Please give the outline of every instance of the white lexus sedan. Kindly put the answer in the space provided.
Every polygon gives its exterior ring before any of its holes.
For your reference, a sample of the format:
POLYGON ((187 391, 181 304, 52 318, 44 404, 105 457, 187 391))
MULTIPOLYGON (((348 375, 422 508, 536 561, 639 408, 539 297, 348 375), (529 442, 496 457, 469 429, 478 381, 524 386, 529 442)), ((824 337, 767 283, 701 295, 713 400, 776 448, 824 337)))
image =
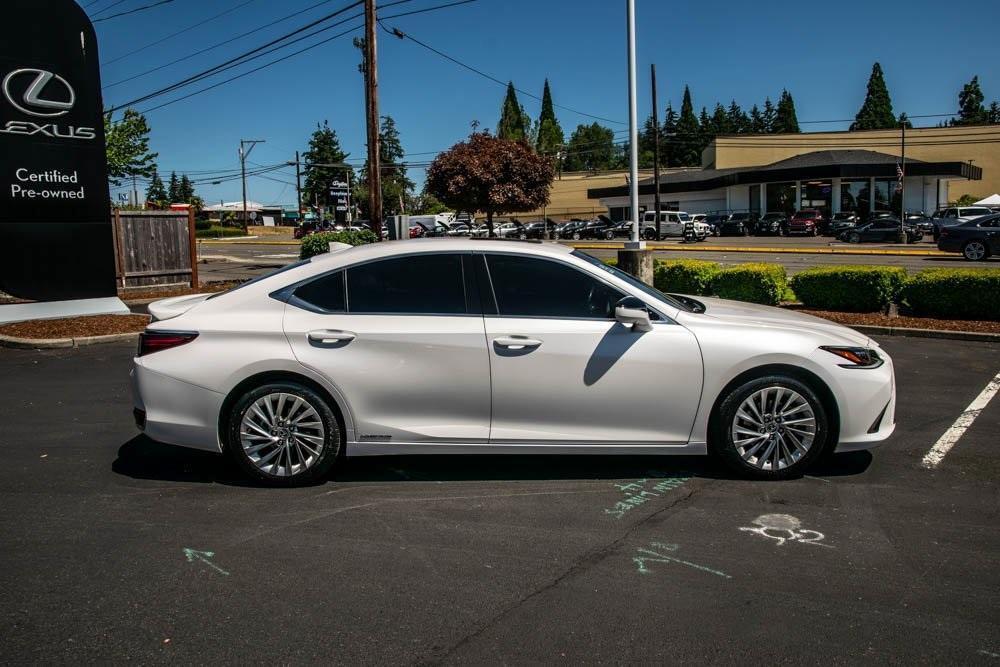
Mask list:
POLYGON ((248 475, 266 484, 291 485, 312 482, 324 477, 340 456, 434 453, 715 454, 745 476, 768 479, 796 477, 826 452, 865 449, 888 437, 894 429, 895 386, 891 359, 867 336, 822 319, 745 303, 664 294, 584 253, 553 243, 460 239, 431 239, 387 242, 340 250, 289 266, 224 293, 167 299, 150 305, 154 320, 142 335, 132 374, 136 422, 151 439, 230 455, 248 475))

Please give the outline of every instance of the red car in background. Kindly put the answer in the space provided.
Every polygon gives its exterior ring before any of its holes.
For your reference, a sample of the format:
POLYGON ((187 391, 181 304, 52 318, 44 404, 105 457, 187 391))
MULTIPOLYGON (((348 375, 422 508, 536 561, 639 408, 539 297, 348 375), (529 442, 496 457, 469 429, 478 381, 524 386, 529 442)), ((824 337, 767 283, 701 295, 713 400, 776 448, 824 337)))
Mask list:
POLYGON ((819 234, 823 218, 821 212, 815 209, 802 209, 794 214, 789 222, 788 229, 789 235, 798 234, 804 234, 814 236, 819 234))

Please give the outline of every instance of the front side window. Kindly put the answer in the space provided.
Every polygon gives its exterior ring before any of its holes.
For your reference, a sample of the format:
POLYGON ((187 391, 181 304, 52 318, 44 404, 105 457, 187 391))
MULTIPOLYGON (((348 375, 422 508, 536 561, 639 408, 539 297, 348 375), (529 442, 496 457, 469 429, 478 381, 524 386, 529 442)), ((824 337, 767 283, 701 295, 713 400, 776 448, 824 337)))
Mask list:
POLYGON ((346 277, 349 313, 447 314, 467 314, 461 254, 427 254, 404 256, 367 263, 346 269, 346 277))
POLYGON ((615 305, 624 295, 619 291, 572 267, 553 261, 539 258, 508 255, 487 255, 487 263, 499 314, 506 317, 525 317, 613 319, 615 305))

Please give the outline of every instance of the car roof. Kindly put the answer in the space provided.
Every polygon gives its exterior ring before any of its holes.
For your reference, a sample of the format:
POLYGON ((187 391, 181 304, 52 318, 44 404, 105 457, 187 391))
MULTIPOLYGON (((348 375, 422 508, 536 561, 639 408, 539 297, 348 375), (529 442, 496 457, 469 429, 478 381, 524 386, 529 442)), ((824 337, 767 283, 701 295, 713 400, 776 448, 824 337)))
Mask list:
POLYGON ((331 267, 374 259, 415 253, 488 251, 513 252, 545 256, 564 256, 573 252, 573 248, 553 242, 531 242, 512 240, 502 240, 480 239, 465 237, 454 237, 450 238, 430 238, 387 241, 357 246, 337 252, 318 255, 312 259, 312 264, 317 267, 331 267))

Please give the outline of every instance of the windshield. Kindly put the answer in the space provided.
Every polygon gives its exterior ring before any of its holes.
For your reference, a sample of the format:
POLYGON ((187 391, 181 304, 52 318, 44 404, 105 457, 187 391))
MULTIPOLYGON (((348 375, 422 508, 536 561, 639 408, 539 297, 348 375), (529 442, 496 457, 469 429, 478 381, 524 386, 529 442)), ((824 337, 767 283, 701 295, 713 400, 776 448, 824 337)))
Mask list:
POLYGON ((682 221, 687 222, 691 220, 691 217, 686 213, 678 213, 678 218, 682 221))
POLYGON ((640 281, 631 275, 592 256, 579 250, 574 250, 572 254, 577 257, 624 281, 649 296, 667 303, 680 310, 693 312, 693 308, 677 299, 658 290, 640 281))

